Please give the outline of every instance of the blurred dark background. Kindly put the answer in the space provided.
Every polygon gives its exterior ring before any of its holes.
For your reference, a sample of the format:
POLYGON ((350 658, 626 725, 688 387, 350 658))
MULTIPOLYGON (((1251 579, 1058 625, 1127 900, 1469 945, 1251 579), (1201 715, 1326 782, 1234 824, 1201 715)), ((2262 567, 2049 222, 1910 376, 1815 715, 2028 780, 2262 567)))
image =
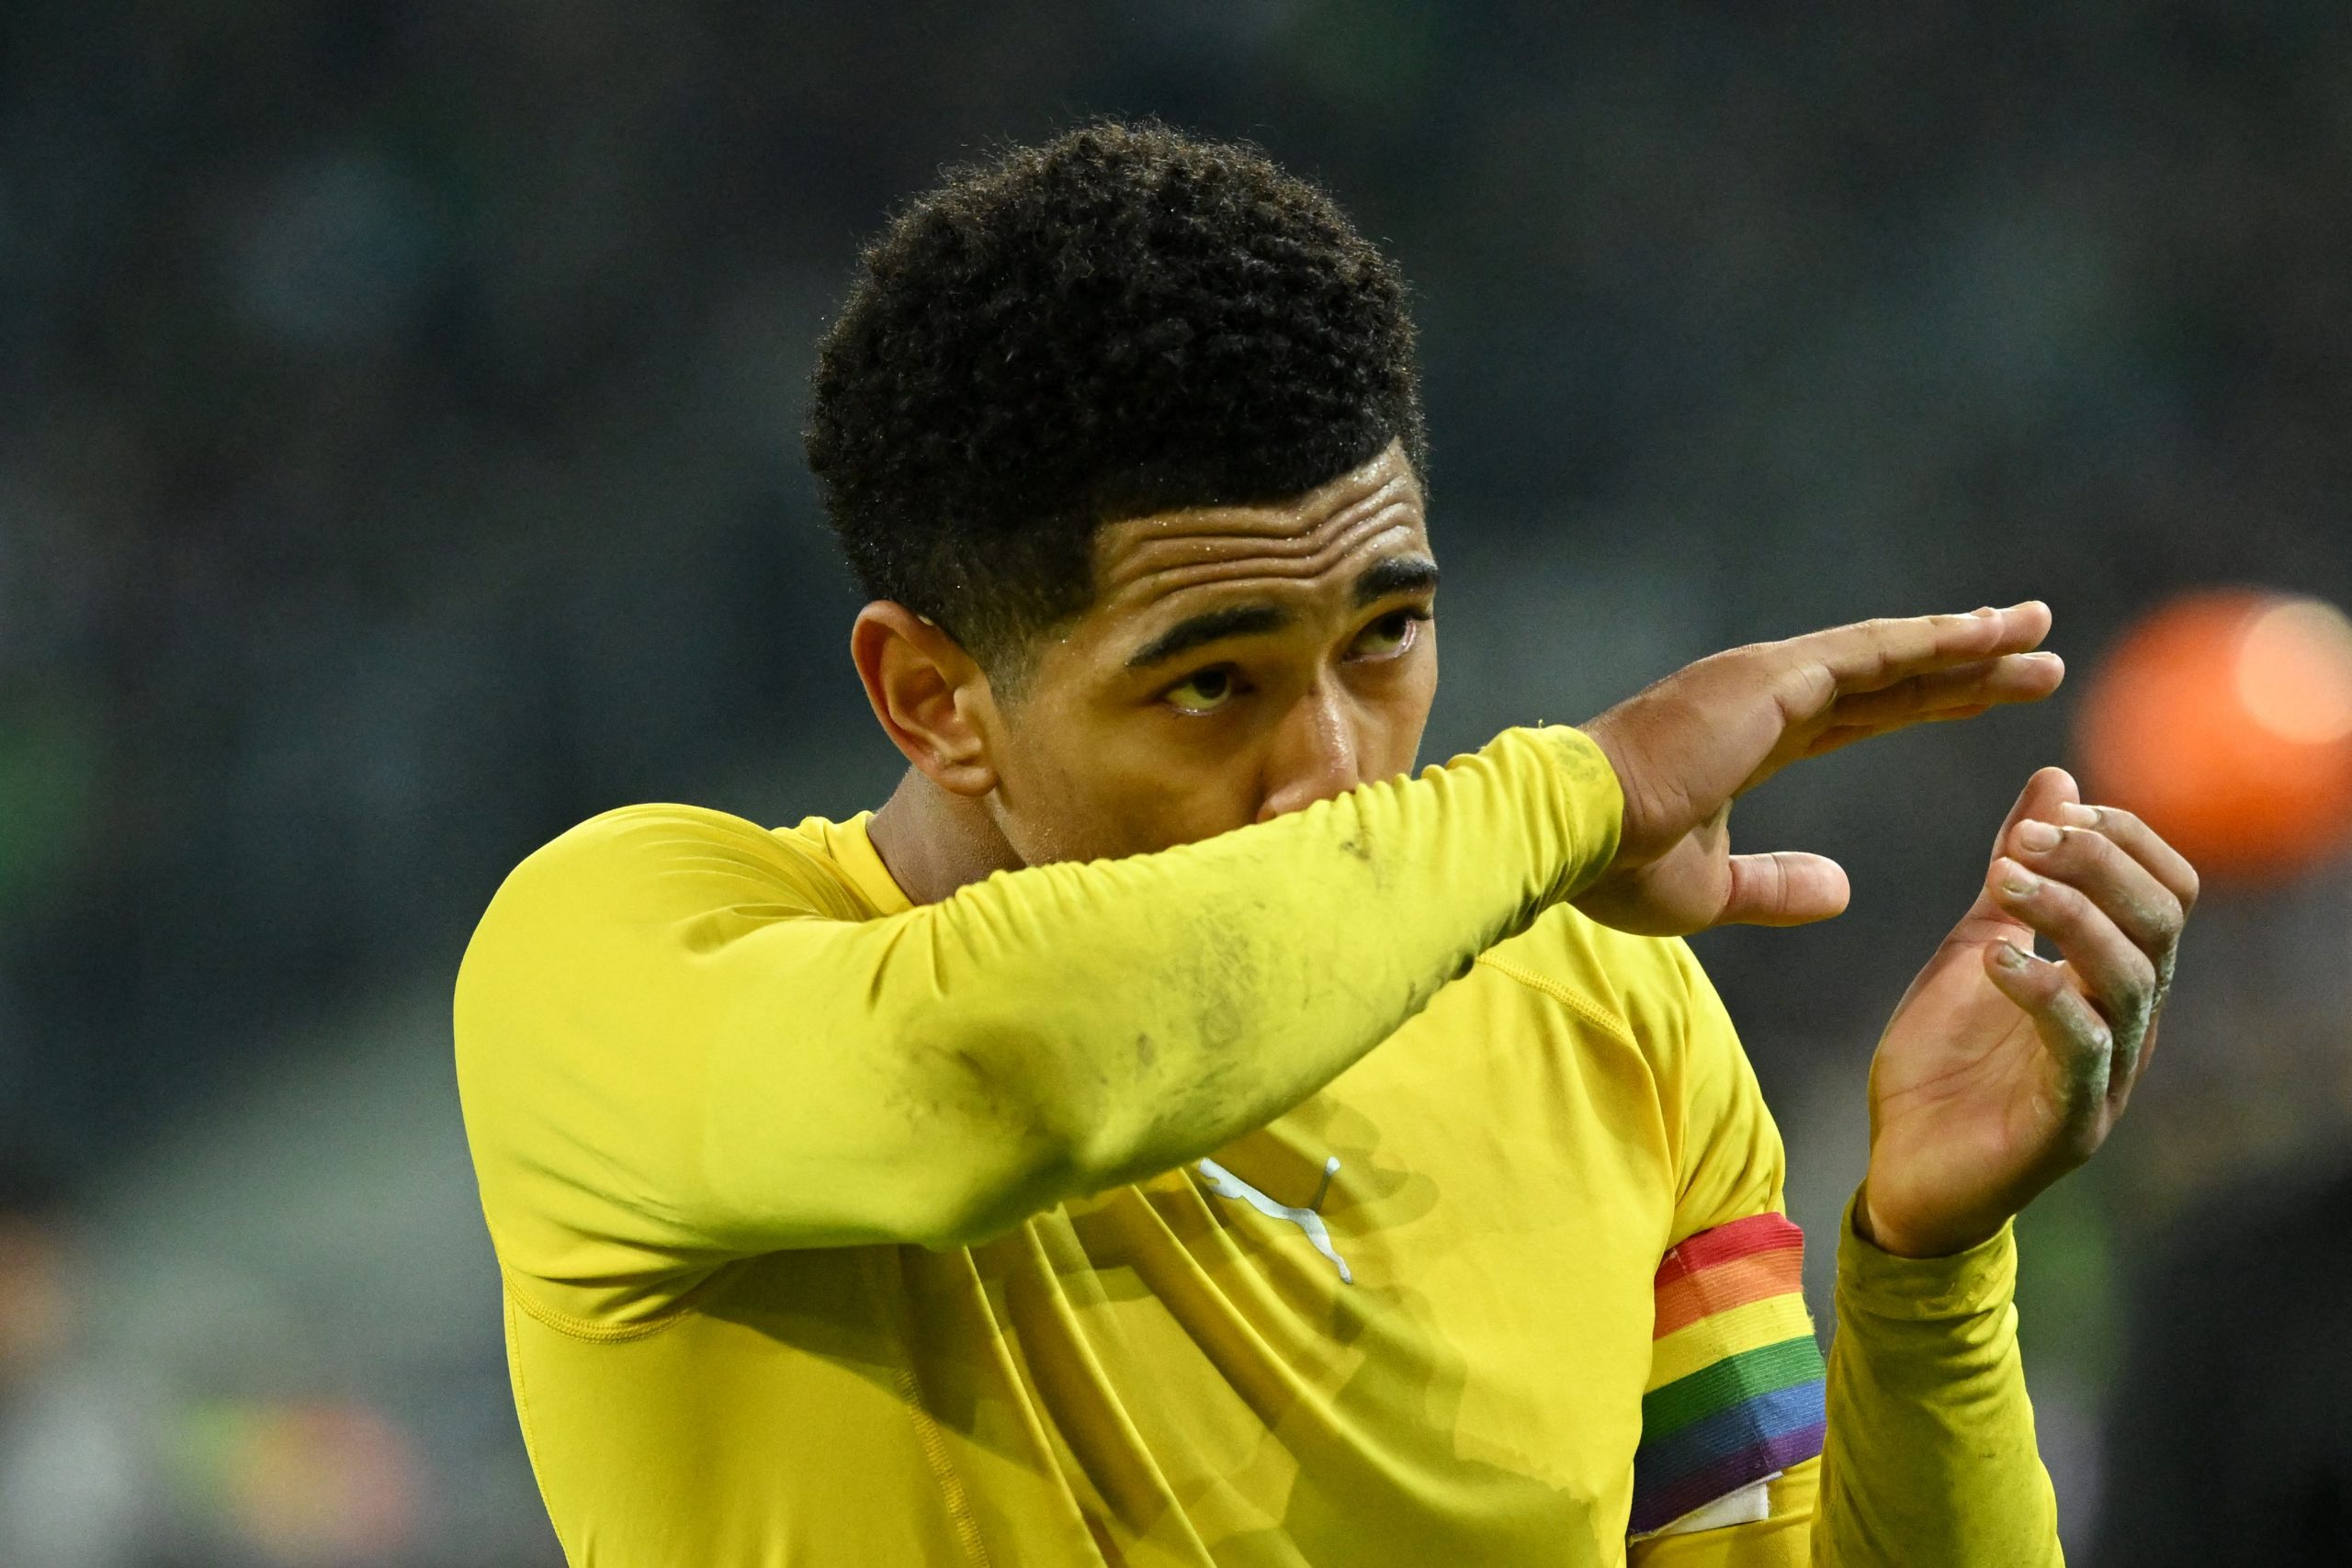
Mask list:
MULTIPOLYGON (((1415 284, 1432 429, 1446 676, 1426 758, 1474 746, 1508 723, 1578 720, 1691 656, 1838 620, 2045 597, 2079 677, 2135 613, 2188 586, 2245 581, 2352 601, 2352 13, 2336 5, 1827 3, 1808 6, 1247 0, 966 5, 17 1, 0 11, 0 1147, 46 1183, 19 1201, 18 1298, 51 1303, 11 1397, 0 1348, 0 1536, 29 1568, 127 1563, 555 1564, 507 1402, 495 1292, 447 1069, 446 998, 469 924, 511 864, 577 818, 632 799, 689 799, 775 823, 876 805, 898 772, 846 662, 852 591, 824 536, 797 440, 811 346, 867 232, 945 164, 1108 111, 1250 139, 1330 187, 1415 284)), ((2071 1543, 2088 1540, 2133 1273, 2185 1205, 2352 1153, 2352 883, 2333 861, 2263 886, 2216 889, 2190 944, 2159 1066, 2110 1151, 2027 1216, 2023 1334, 2071 1543)), ((1703 939, 1791 1141, 1794 1212, 1824 1239, 1862 1165, 1862 1075, 1877 1023, 1974 888, 1996 826, 2033 766, 2068 758, 2071 690, 2046 705, 1882 741, 1785 776, 1741 810, 1742 839, 1837 853, 1855 875, 1854 912, 1821 930, 1703 939)))

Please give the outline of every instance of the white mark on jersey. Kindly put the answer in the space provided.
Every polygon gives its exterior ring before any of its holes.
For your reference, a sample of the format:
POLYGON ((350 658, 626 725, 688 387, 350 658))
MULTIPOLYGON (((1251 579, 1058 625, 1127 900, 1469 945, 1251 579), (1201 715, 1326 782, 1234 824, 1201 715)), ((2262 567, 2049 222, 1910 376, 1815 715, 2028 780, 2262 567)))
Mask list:
MULTIPOLYGON (((1195 1166, 1210 1189, 1223 1198, 1241 1200, 1269 1217, 1284 1220, 1298 1225, 1317 1250, 1335 1265, 1342 1282, 1352 1283, 1349 1265, 1336 1253, 1323 1218, 1311 1207, 1295 1207, 1279 1203, 1213 1161, 1203 1157, 1195 1166)), ((1323 1185, 1317 1190, 1317 1203, 1341 1164, 1335 1155, 1326 1161, 1323 1185)))
POLYGON ((1700 1507, 1655 1530, 1629 1537, 1635 1540, 1727 1528, 1735 1525, 1762 1521, 1771 1517, 1770 1483, 1784 1472, 1777 1471, 1700 1507))

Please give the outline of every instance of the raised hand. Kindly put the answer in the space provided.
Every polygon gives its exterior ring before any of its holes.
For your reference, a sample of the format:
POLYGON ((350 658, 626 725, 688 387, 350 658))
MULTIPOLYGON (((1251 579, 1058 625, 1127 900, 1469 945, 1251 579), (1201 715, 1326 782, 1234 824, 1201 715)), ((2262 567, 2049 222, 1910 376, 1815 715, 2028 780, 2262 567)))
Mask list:
POLYGON ((2005 610, 1866 622, 1720 653, 1682 669, 1581 727, 1598 742, 1615 770, 1626 800, 1619 852, 1609 872, 1577 896, 1576 908, 1605 924, 1645 934, 1684 934, 1724 923, 1793 925, 1832 917, 1845 908, 1849 889, 1843 868, 1823 856, 1792 852, 1735 855, 1729 851, 1728 817, 1731 802, 1792 761, 1918 723, 1970 717, 1993 705, 2041 699, 2058 686, 2064 670, 2055 655, 2032 652, 2051 627, 2047 606, 2033 601, 2005 610))
POLYGON ((2199 892, 2189 863, 2135 817, 2112 807, 2083 806, 2072 777, 2050 767, 2032 777, 1997 837, 1984 889, 1905 993, 1881 1039, 1871 1076, 1871 1150, 1857 1225, 1883 1249, 1911 1256, 1949 1255, 1991 1236, 2037 1192, 2094 1154, 2120 1116, 2150 1055, 2182 928, 2199 892), (2057 962, 2032 955, 2037 933, 2056 946, 2057 962))

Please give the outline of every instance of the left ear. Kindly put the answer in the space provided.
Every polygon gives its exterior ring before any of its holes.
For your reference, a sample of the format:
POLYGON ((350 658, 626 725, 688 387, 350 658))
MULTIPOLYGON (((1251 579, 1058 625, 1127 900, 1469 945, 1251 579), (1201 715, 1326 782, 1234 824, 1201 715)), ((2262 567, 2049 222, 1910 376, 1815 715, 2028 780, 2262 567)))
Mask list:
POLYGON ((988 758, 984 723, 993 711, 993 694, 984 671, 944 629, 899 603, 885 600, 870 603, 859 612, 852 629, 851 654, 876 719, 911 764, 939 786, 956 795, 978 799, 994 790, 998 779, 988 758))

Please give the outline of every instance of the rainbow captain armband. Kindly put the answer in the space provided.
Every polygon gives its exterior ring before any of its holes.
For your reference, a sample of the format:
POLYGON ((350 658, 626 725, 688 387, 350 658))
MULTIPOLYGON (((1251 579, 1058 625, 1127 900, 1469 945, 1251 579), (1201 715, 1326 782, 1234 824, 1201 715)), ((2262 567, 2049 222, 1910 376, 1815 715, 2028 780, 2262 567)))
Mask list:
POLYGON ((1824 1364, 1801 1293, 1803 1232, 1780 1213, 1761 1213, 1697 1234, 1668 1251, 1657 1274, 1651 1373, 1645 1396, 1629 1533, 1636 1537, 1663 1531, 1705 1509, 1684 1529, 1762 1517, 1762 1482, 1822 1451, 1826 1422, 1824 1364), (1749 1493, 1756 1507, 1717 1506, 1749 1493))

